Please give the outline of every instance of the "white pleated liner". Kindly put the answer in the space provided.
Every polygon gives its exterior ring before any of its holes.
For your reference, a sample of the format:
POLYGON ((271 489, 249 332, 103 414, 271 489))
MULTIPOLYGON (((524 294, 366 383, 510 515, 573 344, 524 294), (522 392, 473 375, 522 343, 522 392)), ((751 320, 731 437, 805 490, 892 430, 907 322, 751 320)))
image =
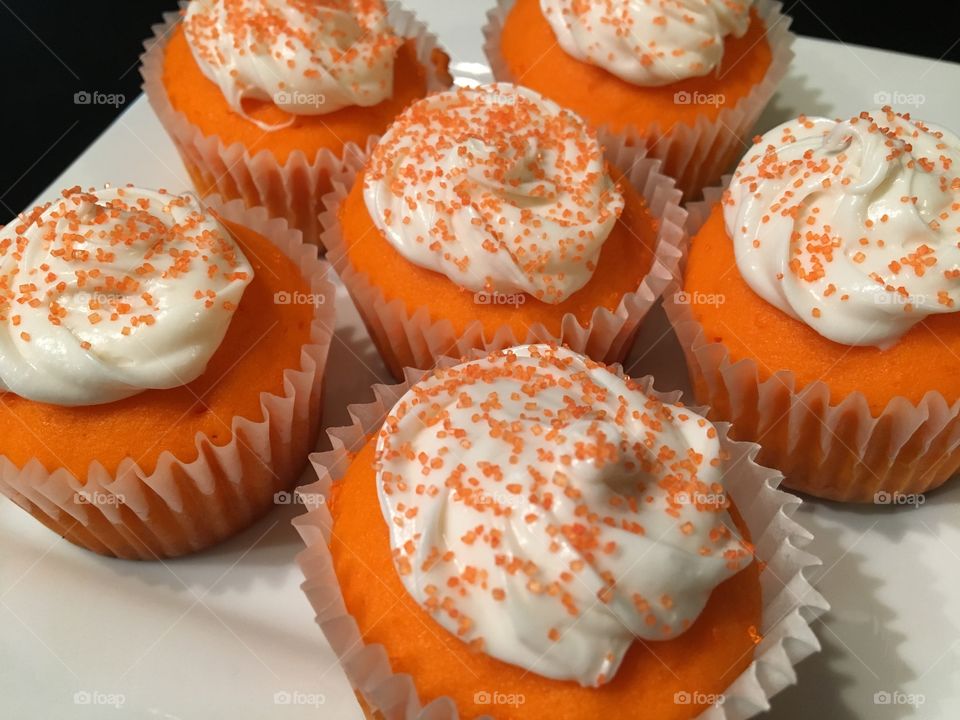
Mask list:
POLYGON ((400 379, 404 367, 429 368, 442 356, 462 357, 474 350, 492 351, 533 342, 559 342, 600 362, 621 362, 631 347, 642 320, 668 287, 679 275, 679 265, 685 243, 686 212, 680 205, 682 197, 672 179, 660 173, 660 161, 646 157, 642 148, 629 147, 619 138, 601 133, 600 140, 612 165, 626 174, 626 178, 643 198, 659 227, 652 265, 637 290, 625 295, 614 313, 603 307, 596 309, 585 328, 571 312, 562 317, 560 337, 553 335, 540 323, 530 326, 525 336, 517 337, 509 326, 503 326, 491 337, 486 337, 479 319, 458 336, 447 319, 431 317, 426 306, 409 313, 400 298, 388 302, 381 290, 370 283, 367 275, 355 270, 350 263, 338 216, 341 205, 364 167, 377 139, 371 140, 366 152, 348 157, 339 173, 332 178, 333 190, 323 198, 321 244, 326 248, 328 258, 347 288, 367 327, 369 333, 395 378, 400 379))
MULTIPOLYGON (((330 188, 330 176, 342 165, 343 158, 359 151, 356 145, 348 142, 340 155, 325 149, 312 158, 299 150, 292 152, 282 166, 269 150, 263 149, 253 155, 238 141, 227 147, 217 135, 206 135, 181 112, 173 108, 163 82, 163 68, 166 43, 187 5, 187 0, 180 0, 181 11, 164 13, 162 23, 152 26, 153 36, 144 42, 145 51, 141 57, 142 88, 160 121, 174 142, 192 179, 201 193, 207 188, 227 199, 243 199, 248 207, 265 206, 272 217, 286 218, 291 226, 302 231, 306 242, 317 244, 319 229, 317 219, 321 209, 320 199, 330 188)), ((393 1, 389 6, 389 21, 398 37, 416 39, 417 57, 427 74, 427 93, 448 89, 450 83, 437 70, 431 58, 439 47, 438 40, 414 15, 393 1)))
POLYGON ((202 432, 195 437, 197 459, 187 464, 168 451, 162 452, 152 473, 143 472, 132 456, 122 460, 115 475, 96 462, 91 463, 84 484, 64 468, 47 469, 35 458, 21 468, 0 454, 0 491, 52 530, 78 545, 98 553, 129 559, 149 560, 186 554, 208 547, 247 527, 273 507, 275 493, 293 488, 319 433, 323 374, 333 333, 335 314, 329 264, 319 258, 316 246, 303 243, 300 231, 289 228, 285 219, 271 219, 264 208, 246 209, 240 200, 223 203, 217 195, 203 201, 221 217, 263 235, 299 266, 312 292, 329 300, 316 304, 309 342, 301 351, 299 367, 284 370, 282 394, 260 393, 261 422, 237 416, 230 422, 230 441, 218 446, 202 432), (103 499, 95 504, 79 500, 80 495, 103 499))
MULTIPOLYGON (((795 665, 821 648, 809 624, 830 607, 805 577, 806 569, 820 564, 820 560, 801 549, 813 537, 790 518, 802 500, 777 489, 783 476, 754 462, 758 446, 728 439, 728 425, 720 422, 717 426, 723 447, 730 455, 725 485, 750 531, 758 560, 765 564, 760 576, 763 599, 761 641, 756 649, 754 663, 723 692, 724 702, 706 709, 699 717, 703 720, 742 720, 770 708, 769 698, 796 681, 795 665)), ((350 406, 352 426, 328 430, 333 450, 310 456, 319 480, 298 490, 308 511, 293 521, 307 547, 296 558, 306 578, 302 587, 316 613, 316 619, 369 716, 391 720, 454 720, 461 717, 451 697, 437 698, 425 707, 419 700, 414 677, 393 672, 386 649, 381 644, 365 644, 354 618, 347 611, 328 549, 333 519, 325 503, 333 484, 345 474, 353 455, 379 430, 388 411, 425 372, 407 368, 404 382, 394 386, 374 385, 375 403, 350 406)), ((645 392, 665 402, 677 402, 681 393, 660 394, 653 390, 651 377, 640 381, 645 392)), ((456 363, 448 357, 439 363, 445 367, 456 363)))
MULTIPOLYGON (((771 0, 757 0, 755 7, 767 30, 765 38, 771 49, 771 63, 762 81, 732 107, 724 107, 713 120, 701 114, 693 125, 679 124, 665 130, 656 124, 643 128, 630 127, 619 133, 630 146, 646 147, 649 156, 663 160, 663 172, 675 178, 687 201, 699 199, 703 189, 718 182, 720 178, 741 155, 756 123, 789 68, 794 56, 792 46, 795 36, 789 29, 792 19, 782 12, 782 3, 771 0)), ((516 0, 498 0, 498 5, 488 13, 488 22, 483 31, 485 39, 484 49, 495 79, 514 82, 514 77, 503 57, 499 41, 508 14, 516 0)))
MULTIPOLYGON (((737 437, 761 442, 760 461, 785 473, 785 487, 833 500, 864 503, 889 502, 894 494, 915 495, 937 488, 960 470, 960 399, 951 405, 941 393, 930 391, 917 405, 902 397, 893 398, 880 415, 875 418, 863 393, 857 392, 835 402, 827 383, 819 381, 798 389, 795 375, 786 367, 764 381, 757 362, 749 358, 732 363, 727 346, 707 339, 690 306, 677 304, 674 297, 681 287, 677 284, 665 293, 664 306, 686 356, 697 402, 713 407, 713 419, 732 422, 737 437)), ((688 204, 690 237, 694 237, 710 215, 730 177, 724 177, 722 186, 706 189, 704 201, 688 204)))

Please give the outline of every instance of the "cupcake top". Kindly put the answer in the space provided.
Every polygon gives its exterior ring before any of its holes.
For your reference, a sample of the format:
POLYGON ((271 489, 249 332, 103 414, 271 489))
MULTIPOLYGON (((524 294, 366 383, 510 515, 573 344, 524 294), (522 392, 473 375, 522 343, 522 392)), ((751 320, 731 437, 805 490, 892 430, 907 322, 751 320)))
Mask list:
POLYGON ((191 0, 186 12, 184 30, 193 55, 204 75, 220 87, 227 102, 238 114, 245 115, 242 104, 244 99, 269 101, 293 115, 327 114, 348 106, 373 106, 391 96, 393 89, 394 60, 400 41, 390 29, 384 0, 191 0))
POLYGON ((606 167, 603 152, 596 136, 579 117, 530 90, 503 83, 439 93, 412 104, 393 124, 375 148, 364 176, 364 198, 371 217, 390 243, 411 263, 445 274, 453 283, 473 291, 527 293, 546 303, 560 303, 590 281, 602 248, 625 204, 606 167))
POLYGON ((665 641, 685 631, 702 611, 713 588, 752 562, 752 548, 736 536, 723 486, 724 458, 717 431, 707 420, 678 405, 665 404, 645 394, 639 385, 567 349, 530 344, 428 375, 405 394, 389 414, 377 439, 376 469, 381 507, 389 529, 395 565, 406 589, 442 626, 481 652, 549 678, 598 687, 612 678, 635 637, 665 641))
POLYGON ((706 75, 719 67, 723 57, 725 36, 742 37, 747 31, 752 0, 540 0, 542 10, 563 50, 574 58, 600 67, 629 83, 644 86, 660 86, 706 75))
POLYGON ((82 191, 78 186, 65 191, 61 200, 38 207, 0 231, 0 388, 34 401, 69 406, 102 404, 128 397, 145 390, 178 387, 199 377, 221 342, 254 271, 222 225, 189 194, 179 196, 130 187, 82 191))
POLYGON ((801 116, 766 133, 743 158, 723 199, 726 230, 734 242, 739 270, 752 290, 787 314, 807 324, 824 337, 846 345, 888 347, 929 314, 957 312, 960 298, 960 138, 948 131, 886 108, 843 120, 801 116))

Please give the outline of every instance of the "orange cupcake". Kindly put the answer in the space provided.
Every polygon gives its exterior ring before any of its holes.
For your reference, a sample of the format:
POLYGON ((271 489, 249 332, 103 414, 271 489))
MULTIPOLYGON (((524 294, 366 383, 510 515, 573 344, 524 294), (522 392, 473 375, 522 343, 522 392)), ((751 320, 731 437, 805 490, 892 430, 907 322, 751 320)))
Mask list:
POLYGON ((97 190, 68 189, 61 200, 41 206, 0 231, 0 407, 0 491, 55 532, 94 552, 132 559, 171 557, 205 548, 247 527, 273 507, 275 493, 289 490, 296 482, 319 431, 322 375, 332 334, 334 291, 326 276, 329 268, 284 220, 269 219, 264 209, 246 210, 240 201, 203 208, 195 197, 128 187, 97 190))
POLYGON ((664 161, 664 172, 674 178, 687 199, 697 199, 705 186, 716 183, 740 153, 743 144, 786 71, 793 56, 789 18, 781 14, 781 3, 770 0, 635 2, 615 0, 582 3, 571 0, 500 0, 485 29, 485 50, 496 79, 526 85, 579 114, 595 127, 605 128, 664 161))
POLYGON ((442 355, 462 355, 473 349, 491 350, 536 340, 559 340, 600 360, 618 361, 627 351, 644 316, 676 273, 685 217, 672 181, 658 173, 659 164, 613 141, 605 153, 597 138, 576 115, 526 89, 498 84, 441 93, 414 104, 397 120, 366 159, 349 160, 325 201, 323 242, 388 366, 397 378, 404 366, 428 368, 442 355))
POLYGON ((657 720, 690 719, 733 702, 746 716, 768 706, 768 698, 795 677, 782 645, 789 638, 803 657, 819 647, 800 611, 825 607, 801 572, 814 559, 787 547, 798 529, 781 511, 789 496, 772 490, 780 477, 748 459, 755 447, 735 442, 696 413, 609 368, 557 346, 531 344, 438 370, 396 388, 379 388, 377 404, 354 409, 355 425, 333 432, 334 451, 313 457, 321 481, 301 491, 311 511, 294 522, 309 547, 298 559, 307 578, 304 588, 369 717, 416 718, 428 707, 431 717, 555 718, 569 720, 614 716, 621 707, 640 707, 657 720), (779 678, 764 690, 756 677, 779 678))
POLYGON ((691 222, 699 228, 691 248, 681 295, 669 297, 666 305, 686 351, 698 401, 712 404, 712 417, 734 422, 734 437, 762 444, 761 461, 784 471, 789 487, 830 499, 888 504, 918 503, 919 494, 939 486, 960 469, 960 378, 952 371, 960 348, 957 302, 960 298, 960 174, 960 137, 885 108, 844 121, 802 117, 770 130, 748 151, 724 193, 712 192, 710 202, 691 208, 691 222))
POLYGON ((383 0, 355 0, 311 5, 291 0, 191 0, 182 13, 169 13, 145 46, 141 69, 146 95, 174 142, 201 197, 215 192, 227 199, 243 199, 249 207, 262 206, 303 232, 307 242, 317 242, 319 199, 329 188, 330 174, 348 151, 365 148, 370 139, 383 133, 395 116, 412 101, 450 85, 446 55, 436 47, 436 40, 410 13, 394 7, 388 11, 383 0))

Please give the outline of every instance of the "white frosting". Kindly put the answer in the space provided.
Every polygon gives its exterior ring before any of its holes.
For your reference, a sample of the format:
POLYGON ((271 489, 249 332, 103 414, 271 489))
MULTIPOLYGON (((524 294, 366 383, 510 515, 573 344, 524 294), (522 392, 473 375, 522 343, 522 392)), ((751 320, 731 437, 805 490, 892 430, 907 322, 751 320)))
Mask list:
POLYGON ((395 565, 407 591, 446 629, 491 656, 549 678, 596 686, 612 679, 635 636, 646 641, 669 640, 686 630, 702 611, 714 587, 751 563, 751 547, 737 537, 724 495, 721 448, 715 428, 703 418, 679 406, 663 404, 645 395, 638 385, 571 351, 542 344, 515 348, 427 376, 404 395, 386 419, 377 442, 377 475, 381 509, 389 527, 395 565))
MULTIPOLYGON (((192 0, 187 9, 184 28, 192 53, 204 75, 219 86, 229 104, 236 112, 245 115, 241 102, 247 98, 272 102, 293 115, 317 115, 330 113, 349 106, 373 106, 390 97, 393 91, 394 59, 400 41, 392 34, 383 0, 338 0, 334 2, 306 2, 302 0, 192 0)), ((257 122, 265 129, 277 128, 257 122)))
POLYGON ((175 196, 131 187, 84 191, 74 187, 60 200, 37 209, 0 230, 0 388, 34 401, 69 406, 110 403, 145 390, 181 387, 200 376, 221 342, 254 271, 219 222, 190 195, 175 196))
POLYGON ((847 345, 888 347, 928 315, 958 311, 960 288, 960 138, 947 130, 918 122, 885 108, 844 121, 802 117, 768 131, 741 161, 724 201, 725 226, 735 245, 737 264, 744 279, 757 294, 789 315, 804 322, 826 338, 847 345))
POLYGON ((728 35, 743 36, 749 26, 751 0, 574 0, 540 0, 541 8, 563 50, 574 58, 600 67, 629 83, 642 86, 661 86, 708 74, 720 66, 724 51, 724 40, 728 35))
POLYGON ((599 141, 579 117, 530 90, 505 83, 435 94, 414 104, 405 111, 376 146, 364 177, 364 198, 372 219, 397 251, 413 264, 444 274, 459 286, 477 292, 526 293, 548 303, 560 303, 585 285, 592 276, 603 245, 623 209, 624 201, 607 171, 599 141))

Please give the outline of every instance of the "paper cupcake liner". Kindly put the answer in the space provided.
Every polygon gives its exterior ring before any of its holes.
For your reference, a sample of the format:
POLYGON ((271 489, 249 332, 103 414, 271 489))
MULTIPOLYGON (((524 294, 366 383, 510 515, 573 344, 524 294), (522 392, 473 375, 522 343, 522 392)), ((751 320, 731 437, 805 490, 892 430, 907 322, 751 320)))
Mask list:
MULTIPOLYGON (((664 307, 686 356, 696 400, 712 407, 711 419, 731 421, 735 438, 761 443, 759 462, 780 469, 786 476, 784 486, 830 500, 895 505, 912 505, 917 496, 941 485, 960 470, 960 399, 951 406, 940 392, 928 392, 918 405, 902 397, 893 398, 875 418, 863 393, 857 392, 841 399, 832 399, 829 386, 821 380, 800 388, 793 373, 785 368, 765 380, 756 361, 747 359, 732 363, 727 346, 707 339, 690 306, 676 303, 677 284, 665 294, 664 307)), ((689 204, 689 233, 692 238, 708 218, 714 204, 720 200, 722 187, 708 188, 703 202, 689 204)))
MULTIPOLYGON (((722 446, 730 455, 726 479, 727 489, 750 531, 757 559, 764 564, 760 577, 763 599, 761 638, 752 665, 726 689, 721 702, 701 712, 700 718, 712 720, 741 720, 768 709, 770 697, 796 681, 795 664, 820 649, 809 623, 830 607, 804 576, 805 570, 821 561, 801 549, 813 537, 791 518, 801 499, 777 489, 783 476, 754 462, 758 446, 729 439, 727 423, 717 424, 722 446)), ((317 615, 317 622, 339 659, 368 716, 393 720, 453 720, 460 716, 452 698, 437 698, 424 707, 420 701, 413 677, 393 672, 386 649, 381 644, 365 644, 354 618, 348 613, 334 570, 329 546, 333 518, 325 503, 333 483, 344 475, 353 456, 380 427, 387 413, 411 386, 422 377, 425 371, 406 369, 404 382, 395 386, 374 385, 375 403, 350 406, 351 426, 328 430, 332 445, 331 451, 310 455, 319 481, 298 490, 309 512, 293 520, 307 547, 296 558, 306 578, 302 586, 317 615)), ((681 393, 660 394, 652 389, 652 377, 640 381, 645 392, 665 402, 677 402, 681 393)), ((449 358, 440 362, 445 368, 456 363, 449 358)))
POLYGON ((672 281, 679 276, 679 264, 685 239, 686 212, 680 207, 681 195, 673 180, 660 172, 660 161, 646 157, 642 148, 629 147, 621 138, 601 133, 600 140, 612 165, 626 173, 626 178, 643 198, 659 226, 652 267, 636 291, 626 294, 615 311, 597 307, 585 328, 571 312, 562 317, 559 338, 540 323, 530 326, 524 336, 518 338, 508 325, 497 329, 492 338, 486 337, 479 319, 458 335, 449 321, 431 317, 425 306, 410 313, 400 299, 388 301, 380 289, 371 284, 367 275, 357 271, 350 264, 338 216, 341 203, 347 197, 375 142, 369 143, 366 154, 347 158, 341 171, 333 179, 333 190, 323 198, 321 243, 328 249, 328 257, 347 288, 365 323, 370 335, 395 378, 401 379, 403 367, 431 368, 441 356, 462 357, 474 349, 492 351, 530 342, 559 342, 600 362, 621 362, 632 345, 640 323, 672 281))
MULTIPOLYGON (((181 11, 164 13, 162 23, 152 26, 153 37, 144 42, 145 51, 141 57, 142 87, 157 116, 176 146, 196 189, 201 196, 216 193, 227 199, 242 199, 248 207, 265 207, 272 217, 285 218, 291 226, 302 231, 306 242, 317 244, 319 229, 317 218, 321 208, 320 199, 330 188, 330 177, 346 157, 360 150, 354 143, 347 143, 340 155, 324 148, 313 158, 298 150, 292 153, 282 165, 269 150, 264 149, 252 155, 239 141, 227 147, 217 135, 206 135, 181 112, 174 110, 162 80, 166 44, 187 4, 186 0, 180 0, 181 11)), ((394 3, 389 4, 389 21, 397 36, 416 40, 418 61, 427 71, 427 93, 449 88, 450 79, 435 67, 432 56, 439 47, 437 38, 413 14, 394 3)))
MULTIPOLYGON (((754 5, 767 30, 765 38, 771 49, 771 63, 762 81, 732 107, 724 107, 713 120, 701 114, 693 125, 679 123, 667 129, 655 124, 644 128, 630 127, 619 133, 629 146, 646 147, 648 156, 663 160, 663 172, 676 179, 678 187, 683 191, 685 200, 697 200, 705 187, 716 184, 721 177, 743 153, 753 128, 787 71, 794 56, 792 46, 795 36, 789 30, 792 19, 782 12, 782 3, 771 0, 758 0, 754 5)), ((507 16, 516 0, 498 0, 498 5, 488 13, 488 22, 483 31, 485 39, 484 49, 496 80, 516 81, 501 53, 500 39, 507 16)))
MULTIPOLYGON (((319 431, 323 374, 334 327, 334 305, 330 303, 315 304, 310 343, 302 347, 299 367, 284 370, 282 394, 260 393, 261 422, 235 416, 230 425, 230 442, 219 446, 201 432, 195 437, 196 460, 186 463, 167 451, 161 454, 152 473, 145 473, 131 456, 122 460, 115 475, 95 461, 88 468, 86 482, 81 482, 65 468, 46 469, 38 459, 32 459, 21 468, 0 454, 0 491, 53 531, 76 544, 103 555, 146 560, 183 555, 213 545, 252 524, 274 506, 274 494, 292 489, 298 479, 319 431)), ((217 195, 205 201, 219 216, 263 235, 299 266, 311 292, 332 300, 336 292, 329 279, 330 265, 318 258, 317 247, 303 243, 300 231, 289 228, 285 219, 270 219, 265 208, 246 209, 239 199, 224 203, 217 195)))

